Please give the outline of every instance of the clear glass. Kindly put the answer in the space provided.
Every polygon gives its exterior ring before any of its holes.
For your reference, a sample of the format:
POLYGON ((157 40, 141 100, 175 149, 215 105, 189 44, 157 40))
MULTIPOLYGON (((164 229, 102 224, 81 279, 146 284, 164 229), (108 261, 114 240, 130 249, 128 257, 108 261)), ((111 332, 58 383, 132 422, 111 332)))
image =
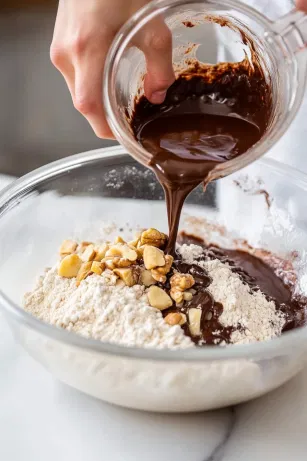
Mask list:
MULTIPOLYGON (((102 232, 112 231, 112 221, 129 233, 131 228, 152 226, 167 231, 166 209, 162 190, 153 173, 136 162, 120 147, 85 153, 48 165, 18 180, 0 195, 0 306, 18 342, 37 360, 60 380, 97 398, 128 407, 147 410, 175 412, 205 410, 238 403, 259 396, 284 383, 297 373, 306 363, 307 327, 291 331, 271 341, 243 346, 209 347, 180 351, 139 349, 107 344, 87 339, 41 322, 24 311, 21 306, 23 293, 32 288, 35 278, 56 261, 58 248, 64 238, 98 239, 102 232)), ((304 251, 307 235, 307 213, 305 203, 307 188, 307 176, 271 160, 261 160, 232 176, 211 184, 206 194, 199 188, 191 194, 184 207, 181 228, 199 234, 226 245, 247 241, 257 247, 268 248, 283 257, 297 251, 301 255, 296 261, 299 289, 306 293, 306 255, 304 251), (263 193, 263 189, 269 193, 272 205, 269 209, 263 193), (226 223, 229 234, 222 233, 226 223)))
POLYGON ((213 64, 223 61, 241 61, 245 53, 250 56, 252 48, 242 42, 240 30, 253 40, 257 54, 266 72, 266 79, 271 81, 273 98, 273 112, 269 126, 261 141, 249 150, 245 155, 219 165, 211 172, 211 178, 215 179, 231 173, 247 165, 264 154, 273 146, 286 130, 296 114, 301 103, 305 88, 306 72, 306 60, 307 16, 300 12, 293 12, 274 23, 254 9, 236 0, 217 1, 209 0, 196 1, 192 0, 157 0, 142 9, 124 25, 112 44, 106 63, 103 93, 105 109, 109 123, 118 141, 139 161, 147 166, 150 160, 150 154, 134 140, 127 118, 133 110, 135 95, 142 95, 145 70, 145 61, 143 53, 134 45, 137 35, 157 17, 163 17, 172 34, 173 44, 173 65, 177 73, 187 67, 191 59, 213 64), (231 27, 222 27, 211 20, 216 17, 224 18, 232 23, 231 27), (187 21, 193 22, 194 27, 187 27, 183 24, 187 21))

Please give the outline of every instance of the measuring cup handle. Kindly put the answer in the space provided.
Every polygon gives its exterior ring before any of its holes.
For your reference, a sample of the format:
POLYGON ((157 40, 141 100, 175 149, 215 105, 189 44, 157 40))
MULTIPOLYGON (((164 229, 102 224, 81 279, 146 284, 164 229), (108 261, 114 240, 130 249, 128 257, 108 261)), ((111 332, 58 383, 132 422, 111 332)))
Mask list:
POLYGON ((290 49, 295 53, 301 52, 302 53, 307 54, 307 14, 301 11, 295 9, 278 19, 277 21, 272 24, 272 30, 277 34, 283 37, 283 39, 287 44, 290 49))

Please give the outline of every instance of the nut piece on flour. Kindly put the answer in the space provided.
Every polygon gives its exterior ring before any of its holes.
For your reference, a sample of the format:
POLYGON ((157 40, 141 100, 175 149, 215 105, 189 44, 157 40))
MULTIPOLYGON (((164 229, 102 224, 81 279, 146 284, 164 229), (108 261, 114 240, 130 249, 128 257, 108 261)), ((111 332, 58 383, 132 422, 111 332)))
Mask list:
POLYGON ((70 240, 64 240, 60 248, 60 255, 63 256, 68 255, 74 253, 78 246, 77 242, 70 240))
POLYGON ((154 246, 160 248, 164 247, 167 240, 167 238, 166 234, 162 233, 157 230, 153 228, 151 228, 142 232, 140 241, 142 246, 143 245, 149 245, 154 246))
POLYGON ((92 273, 92 269, 91 271, 92 266, 92 262, 90 261, 83 263, 80 268, 77 275, 76 282, 77 286, 79 286, 81 281, 85 279, 86 277, 92 273))
POLYGON ((170 325, 179 325, 181 326, 186 323, 186 315, 181 313, 169 313, 165 318, 165 322, 170 325))
POLYGON ((156 282, 157 281, 153 278, 150 270, 146 270, 146 269, 141 272, 140 280, 143 285, 147 287, 148 287, 155 284, 156 282))
POLYGON ((161 310, 167 309, 167 308, 172 306, 173 303, 172 300, 164 290, 156 286, 152 285, 149 289, 147 294, 149 303, 151 306, 161 310))
POLYGON ((94 260, 99 262, 100 261, 105 258, 106 252, 108 251, 109 247, 109 245, 105 243, 102 244, 98 245, 97 244, 94 248, 96 253, 94 260))
POLYGON ((131 248, 126 244, 118 243, 119 244, 112 245, 106 252, 105 257, 119 257, 130 260, 132 262, 136 261, 138 257, 136 250, 131 248))
POLYGON ((118 244, 119 243, 123 244, 127 243, 125 241, 121 236, 117 236, 114 241, 114 244, 118 244))
POLYGON ((118 268, 113 270, 114 274, 115 274, 124 282, 126 286, 131 287, 135 285, 137 283, 138 279, 137 273, 131 268, 118 268))
POLYGON ((139 236, 138 238, 136 238, 133 240, 128 242, 128 245, 131 247, 137 248, 138 244, 140 240, 139 236))
POLYGON ((94 249, 94 245, 93 244, 89 244, 91 245, 88 245, 81 255, 81 257, 82 261, 86 262, 93 261, 96 255, 96 253, 94 249))
POLYGON ((201 332, 200 326, 202 311, 201 309, 193 308, 191 308, 188 313, 189 319, 189 326, 190 332, 192 336, 200 336, 201 332))
POLYGON ((166 263, 163 251, 154 246, 149 245, 145 245, 143 256, 145 268, 149 270, 161 266, 165 266, 166 263))
POLYGON ((151 270, 152 277, 157 281, 161 283, 165 283, 167 279, 166 276, 170 271, 174 258, 170 255, 165 255, 165 265, 162 267, 158 267, 154 269, 151 270))
POLYGON ((76 277, 82 264, 82 260, 80 258, 77 254, 72 254, 64 257, 60 263, 58 269, 58 275, 67 278, 71 278, 76 277))
POLYGON ((78 246, 77 251, 78 249, 78 253, 83 253, 87 246, 92 245, 92 242, 84 241, 82 241, 78 246))
POLYGON ((101 275, 104 269, 105 269, 105 265, 103 263, 95 261, 94 260, 91 264, 91 272, 92 272, 98 275, 101 275))

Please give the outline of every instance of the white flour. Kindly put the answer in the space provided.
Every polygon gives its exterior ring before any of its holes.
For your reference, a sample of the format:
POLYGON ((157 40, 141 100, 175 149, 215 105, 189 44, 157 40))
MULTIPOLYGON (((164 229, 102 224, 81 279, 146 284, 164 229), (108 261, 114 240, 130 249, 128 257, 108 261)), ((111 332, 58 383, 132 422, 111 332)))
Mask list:
MULTIPOLYGON (((130 346, 178 349, 194 347, 194 343, 186 336, 179 325, 171 326, 165 322, 160 311, 150 306, 143 286, 136 285, 131 288, 118 284, 116 276, 112 272, 107 270, 100 276, 94 274, 82 281, 78 288, 76 284, 76 280, 60 277, 55 266, 40 277, 33 291, 25 295, 24 304, 25 309, 43 321, 79 334, 87 338, 130 346)), ((212 280, 208 288, 215 301, 222 303, 224 310, 218 321, 225 327, 232 326, 239 329, 231 334, 231 342, 235 344, 263 341, 280 335, 285 321, 283 314, 277 311, 274 303, 266 299, 265 295, 260 292, 252 292, 248 285, 244 284, 237 273, 232 272, 230 267, 218 260, 200 261, 194 260, 204 252, 198 245, 184 245, 178 248, 185 262, 197 264, 207 271, 212 280)))
POLYGON ((185 262, 197 264, 205 269, 211 278, 213 282, 209 285, 208 290, 212 295, 215 301, 223 304, 223 312, 219 319, 220 323, 224 326, 243 327, 244 331, 236 331, 231 334, 231 342, 236 344, 267 340, 280 335, 285 322, 283 314, 276 310, 276 306, 272 301, 268 301, 263 293, 251 291, 248 285, 243 283, 238 274, 234 273, 229 266, 218 260, 200 261, 193 261, 193 259, 201 255, 202 251, 201 247, 194 245, 182 245, 179 250, 185 262))
POLYGON ((120 286, 116 285, 116 277, 109 271, 105 271, 101 276, 93 275, 82 281, 78 288, 75 279, 64 278, 57 275, 57 267, 48 270, 44 276, 40 277, 35 288, 32 292, 25 295, 24 304, 25 310, 36 316, 43 321, 79 334, 85 337, 128 346, 138 346, 143 347, 181 349, 195 346, 189 337, 185 336, 180 326, 170 326, 163 320, 161 312, 148 305, 147 296, 144 292, 144 287, 137 285, 133 287, 120 286))

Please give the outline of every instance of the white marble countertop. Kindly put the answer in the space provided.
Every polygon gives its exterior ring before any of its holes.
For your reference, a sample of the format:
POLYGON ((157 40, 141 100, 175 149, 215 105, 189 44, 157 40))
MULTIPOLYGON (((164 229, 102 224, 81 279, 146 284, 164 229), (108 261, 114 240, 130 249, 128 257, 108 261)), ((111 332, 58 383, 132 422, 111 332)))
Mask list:
MULTIPOLYGON (((7 325, 0 315, 0 461, 7 461, 99 461, 103 460, 122 461, 259 461, 275 459, 282 461, 306 461, 307 393, 307 368, 290 382, 281 388, 257 400, 232 408, 203 413, 186 415, 162 415, 127 410, 104 403, 72 389, 56 380, 15 343, 7 325)), ((300 114, 285 137, 275 147, 270 155, 307 171, 307 162, 301 163, 304 155, 300 147, 304 141, 307 101, 306 97, 300 114)), ((8 183, 10 178, 0 177, 0 188, 8 183)))
MULTIPOLYGON (((235 407, 203 413, 184 415, 169 415, 153 414, 129 410, 109 405, 79 392, 59 382, 30 357, 15 343, 7 325, 0 314, 0 461, 68 461, 100 460, 127 461, 143 460, 150 461, 241 461, 260 461, 273 459, 302 461, 306 459, 307 395, 307 369, 280 389, 252 402, 235 407)), ((0 175, 0 188, 11 180, 0 175)))
POLYGON ((120 461, 140 460, 153 461, 260 461, 273 459, 302 461, 306 459, 307 394, 307 369, 282 388, 252 402, 232 408, 203 413, 184 415, 169 415, 153 414, 129 410, 107 404, 85 395, 57 381, 15 343, 4 320, 0 316, 0 459, 4 461, 82 461, 86 460, 95 461, 107 460, 120 461))

